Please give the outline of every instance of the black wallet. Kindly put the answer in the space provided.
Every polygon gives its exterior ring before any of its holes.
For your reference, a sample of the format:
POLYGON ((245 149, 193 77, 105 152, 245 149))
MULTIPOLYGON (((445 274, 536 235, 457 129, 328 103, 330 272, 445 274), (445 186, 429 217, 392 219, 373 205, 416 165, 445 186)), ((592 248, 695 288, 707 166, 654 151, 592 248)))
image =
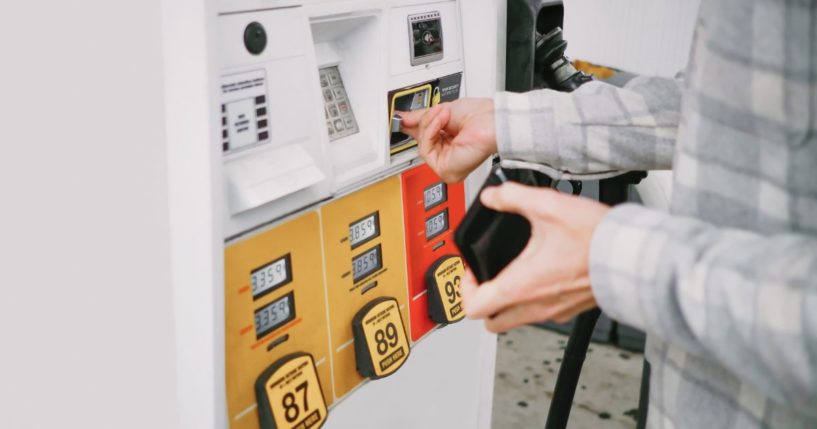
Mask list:
MULTIPOLYGON (((455 241, 466 261, 479 283, 492 279, 506 266, 520 254, 530 239, 531 227, 527 219, 517 214, 500 212, 485 207, 477 196, 454 235, 455 241)), ((531 170, 504 169, 497 165, 493 169, 479 193, 487 187, 494 186, 510 181, 533 186, 549 186, 552 180, 544 174, 531 170)))

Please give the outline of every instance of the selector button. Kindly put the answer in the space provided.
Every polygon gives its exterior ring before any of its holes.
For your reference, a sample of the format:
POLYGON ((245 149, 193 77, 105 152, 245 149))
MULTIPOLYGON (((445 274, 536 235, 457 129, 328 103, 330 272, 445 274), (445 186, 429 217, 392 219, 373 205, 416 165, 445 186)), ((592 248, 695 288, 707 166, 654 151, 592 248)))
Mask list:
POLYGON ((249 53, 254 55, 258 55, 262 53, 266 47, 267 43, 267 35, 263 26, 257 22, 252 22, 245 28, 244 35, 244 44, 249 53))

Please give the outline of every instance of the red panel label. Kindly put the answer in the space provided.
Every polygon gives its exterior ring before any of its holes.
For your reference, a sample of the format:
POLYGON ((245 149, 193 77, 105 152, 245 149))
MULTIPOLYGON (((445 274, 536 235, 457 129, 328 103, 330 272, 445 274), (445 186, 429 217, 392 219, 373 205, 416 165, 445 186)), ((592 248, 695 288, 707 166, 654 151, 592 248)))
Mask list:
POLYGON ((465 211, 464 183, 446 185, 425 163, 402 174, 403 204, 405 215, 406 252, 408 271, 409 303, 411 317, 410 336, 414 343, 437 325, 428 316, 428 297, 426 292, 425 275, 430 266, 439 258, 446 255, 459 254, 453 239, 453 233, 463 218, 465 211))

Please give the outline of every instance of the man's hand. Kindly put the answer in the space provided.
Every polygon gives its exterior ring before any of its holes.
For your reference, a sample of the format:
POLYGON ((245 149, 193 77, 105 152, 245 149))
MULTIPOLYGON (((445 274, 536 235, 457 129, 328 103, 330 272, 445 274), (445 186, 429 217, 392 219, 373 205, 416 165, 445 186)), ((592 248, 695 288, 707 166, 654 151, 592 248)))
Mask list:
POLYGON ((418 141, 419 153, 432 169, 447 183, 461 182, 469 173, 490 156, 496 152, 496 140, 493 99, 463 98, 450 103, 444 103, 432 108, 411 112, 397 112, 402 118, 402 131, 418 141))
POLYGON ((550 320, 562 323, 597 305, 590 284, 588 263, 591 240, 595 229, 608 211, 608 207, 597 202, 548 189, 529 187, 513 183, 508 183, 482 191, 481 200, 484 205, 495 210, 520 214, 531 222, 531 238, 523 252, 493 279, 478 286, 472 273, 468 271, 463 282, 463 304, 467 317, 474 319, 485 319, 486 328, 493 332, 501 332, 529 323, 550 320))

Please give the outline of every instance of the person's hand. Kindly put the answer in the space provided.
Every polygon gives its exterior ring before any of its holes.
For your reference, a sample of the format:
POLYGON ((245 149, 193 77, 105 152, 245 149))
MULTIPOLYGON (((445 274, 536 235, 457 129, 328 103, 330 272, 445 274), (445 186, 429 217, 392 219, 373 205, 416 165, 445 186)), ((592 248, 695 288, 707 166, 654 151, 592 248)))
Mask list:
POLYGON ((597 305, 590 284, 588 263, 591 240, 596 228, 610 208, 595 201, 558 192, 550 189, 529 187, 514 183, 507 183, 497 187, 486 188, 481 195, 481 201, 485 206, 498 211, 516 213, 525 217, 531 224, 531 237, 525 249, 493 279, 478 286, 475 278, 469 270, 466 274, 462 286, 463 304, 466 315, 472 319, 485 319, 486 328, 493 332, 501 332, 529 323, 550 320, 562 323, 597 305))
POLYGON ((435 172, 447 183, 461 182, 465 177, 485 160, 497 151, 494 118, 494 105, 492 99, 463 98, 449 103, 443 103, 432 108, 409 112, 397 112, 402 118, 402 131, 417 140, 420 155, 435 172))

